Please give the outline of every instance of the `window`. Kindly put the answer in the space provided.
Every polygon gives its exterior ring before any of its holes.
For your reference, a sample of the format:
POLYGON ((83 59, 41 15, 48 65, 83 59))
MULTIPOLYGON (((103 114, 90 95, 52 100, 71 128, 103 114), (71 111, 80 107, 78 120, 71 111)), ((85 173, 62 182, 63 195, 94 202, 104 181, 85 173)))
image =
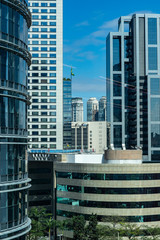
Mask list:
POLYGON ((41 38, 47 38, 47 34, 41 34, 41 38))
POLYGON ((121 96, 121 75, 119 74, 113 74, 113 96, 121 96))
POLYGON ((41 92, 41 96, 47 96, 47 92, 41 92))
POLYGON ((51 46, 52 45, 56 45, 56 41, 50 41, 51 46))
POLYGON ((50 90, 56 90, 56 86, 50 86, 50 88, 49 86, 50 90))
POLYGON ((46 15, 42 15, 41 18, 42 19, 47 19, 47 16, 46 15))
POLYGON ((41 125, 41 129, 47 129, 47 125, 41 125))
POLYGON ((33 33, 34 32, 38 32, 40 30, 37 28, 32 28, 33 33))
POLYGON ((56 73, 50 73, 49 76, 52 77, 56 77, 56 73))
POLYGON ((47 58, 49 56, 46 54, 41 54, 42 59, 43 58, 47 58))
POLYGON ((50 9, 50 13, 56 13, 56 9, 50 9))
POLYGON ((39 11, 39 9, 32 9, 33 14, 34 13, 38 13, 39 11))
POLYGON ((37 15, 32 15, 32 19, 39 19, 39 16, 37 15))
POLYGON ((56 16, 50 15, 50 19, 55 20, 56 20, 56 16))
POLYGON ((56 26, 56 22, 50 22, 50 24, 49 22, 50 26, 56 26))
POLYGON ((50 99, 50 103, 56 103, 56 99, 50 99))
POLYGON ((50 92, 49 95, 55 97, 56 96, 56 92, 50 92))
POLYGON ((50 105, 50 109, 54 109, 55 110, 56 109, 56 105, 50 105))
POLYGON ((56 28, 50 28, 50 32, 56 32, 56 28))
POLYGON ((41 32, 47 32, 47 28, 41 28, 41 32))
POLYGON ((43 77, 47 77, 47 73, 41 73, 42 78, 43 77))
POLYGON ((50 34, 50 38, 55 39, 56 39, 56 35, 54 35, 50 34))
POLYGON ((42 65, 41 70, 47 70, 47 67, 45 66, 43 67, 42 65))
POLYGON ((47 9, 41 9, 41 13, 47 13, 47 9))
POLYGON ((37 34, 32 34, 32 38, 39 38, 39 35, 37 34))
POLYGON ((47 86, 41 86, 41 90, 47 90, 47 86))
POLYGON ((41 142, 47 142, 47 138, 41 138, 41 142))
POLYGON ((50 118, 50 122, 56 122, 56 118, 50 118))
POLYGON ((38 103, 38 99, 32 99, 33 104, 34 103, 38 103))
POLYGON ((32 131, 32 135, 38 135, 38 131, 32 131))
POLYGON ((33 130, 34 129, 38 129, 38 125, 32 125, 33 130))
POLYGON ((47 51, 47 47, 41 47, 41 51, 47 51))
POLYGON ((113 71, 121 71, 121 42, 120 38, 114 38, 113 41, 113 71))
POLYGON ((115 125, 113 129, 114 137, 114 147, 119 148, 123 147, 122 146, 122 126, 118 125, 115 125))
POLYGON ((41 122, 47 122, 47 118, 41 118, 41 122))
POLYGON ((50 142, 56 142, 56 138, 50 138, 50 142))
POLYGON ((41 116, 47 116, 47 112, 41 112, 41 116))
POLYGON ((43 103, 47 103, 47 99, 41 99, 42 104, 43 103))
POLYGON ((38 83, 38 79, 34 79, 33 78, 32 83, 38 83))
POLYGON ((47 131, 41 131, 41 135, 47 135, 47 131))
POLYGON ((50 83, 56 84, 56 80, 52 79, 54 80, 50 79, 50 83))
POLYGON ((32 86, 32 90, 38 90, 38 86, 32 86))
POLYGON ((38 70, 38 67, 32 67, 32 70, 38 70))
POLYGON ((157 44, 157 18, 148 18, 148 44, 157 44))
POLYGON ((56 64, 56 60, 50 60, 50 64, 56 64))
POLYGON ((39 5, 39 3, 32 3, 33 8, 34 7, 38 7, 39 5))
POLYGON ((38 64, 40 62, 37 60, 32 60, 32 64, 38 64))
POLYGON ((39 54, 32 54, 33 59, 34 58, 39 57, 39 54))
POLYGON ((41 109, 47 109, 47 105, 41 105, 41 109))
POLYGON ((56 3, 50 3, 50 7, 56 7, 56 3))
POLYGON ((41 3, 42 8, 43 7, 47 7, 48 5, 48 3, 41 3))
POLYGON ((56 71, 56 67, 50 67, 51 72, 52 71, 56 71))
POLYGON ((38 109, 38 105, 32 105, 32 109, 38 109))
POLYGON ((39 25, 39 22, 36 22, 34 21, 33 20, 32 25, 35 26, 39 25))
POLYGON ((47 60, 41 60, 41 64, 47 64, 47 60))
POLYGON ((157 70, 157 47, 149 47, 148 50, 148 69, 151 70, 157 70))
POLYGON ((43 26, 47 26, 47 22, 41 22, 42 27, 43 26))
POLYGON ((122 120, 122 109, 120 108, 122 108, 121 104, 121 100, 113 100, 113 121, 116 122, 121 122, 122 120))

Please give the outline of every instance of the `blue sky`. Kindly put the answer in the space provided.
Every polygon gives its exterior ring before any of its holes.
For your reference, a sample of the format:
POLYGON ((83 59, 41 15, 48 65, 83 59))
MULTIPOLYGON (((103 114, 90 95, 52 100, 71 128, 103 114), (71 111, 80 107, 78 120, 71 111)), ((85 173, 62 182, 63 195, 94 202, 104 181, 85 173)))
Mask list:
POLYGON ((131 1, 125 0, 113 0, 115 1, 101 0, 97 1, 93 0, 64 0, 64 9, 63 7, 64 15, 63 23, 64 27, 64 57, 63 61, 64 65, 64 77, 70 77, 70 69, 68 66, 73 66, 73 72, 75 73, 75 77, 73 77, 72 92, 73 97, 83 97, 85 108, 87 99, 91 97, 97 97, 98 100, 102 96, 106 95, 105 89, 106 61, 106 48, 105 43, 108 32, 117 30, 117 22, 119 17, 128 15, 136 12, 151 13, 160 13, 160 0, 135 0, 131 1))

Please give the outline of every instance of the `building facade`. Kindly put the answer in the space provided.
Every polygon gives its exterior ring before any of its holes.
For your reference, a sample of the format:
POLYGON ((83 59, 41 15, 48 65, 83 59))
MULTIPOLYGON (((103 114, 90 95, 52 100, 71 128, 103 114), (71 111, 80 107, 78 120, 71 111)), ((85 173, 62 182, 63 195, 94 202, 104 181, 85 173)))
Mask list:
POLYGON ((143 160, 155 161, 160 159, 160 147, 159 143, 160 129, 160 103, 160 92, 159 88, 160 84, 160 37, 159 33, 160 29, 160 15, 156 14, 134 14, 133 16, 121 17, 119 20, 118 32, 110 32, 107 38, 107 117, 107 121, 111 123, 110 136, 110 145, 114 148, 131 148, 138 147, 143 149, 143 160))
POLYGON ((87 102, 87 121, 98 121, 98 115, 99 107, 98 100, 95 98, 90 98, 87 102))
POLYGON ((62 51, 63 47, 63 32, 62 28, 63 20, 62 16, 63 12, 63 0, 55 1, 54 0, 48 1, 39 1, 29 0, 30 7, 29 7, 32 14, 32 26, 29 33, 29 46, 32 57, 32 64, 29 70, 29 95, 30 93, 32 103, 28 111, 28 123, 30 139, 30 149, 63 149, 63 57, 62 51))
POLYGON ((71 147, 72 145, 72 149, 79 149, 82 151, 99 153, 103 153, 107 146, 107 130, 108 124, 104 121, 97 121, 95 122, 72 122, 71 126, 72 132, 71 136, 72 142, 71 147))
MULTIPOLYGON (((57 201, 57 219, 62 220, 78 215, 83 215, 87 221, 90 215, 97 214, 98 222, 105 224, 104 220, 108 217, 118 216, 124 218, 127 222, 136 224, 141 226, 145 225, 150 226, 160 226, 160 204, 159 200, 160 188, 159 182, 160 176, 160 164, 142 164, 142 151, 138 150, 119 150, 115 151, 110 150, 104 154, 106 155, 87 154, 74 156, 68 156, 66 163, 55 162, 57 201)), ((71 231, 63 234, 70 239, 73 237, 71 231)))
POLYGON ((77 98, 72 98, 72 121, 74 122, 78 122, 78 121, 82 122, 83 120, 83 102, 82 98, 76 97, 77 98))
POLYGON ((64 78, 63 81, 63 149, 66 149, 71 147, 71 130, 72 112, 72 83, 71 79, 67 78, 69 79, 64 78))
POLYGON ((31 228, 31 222, 28 217, 27 204, 27 193, 30 186, 29 182, 27 166, 27 144, 28 140, 27 131, 27 105, 28 101, 27 86, 27 71, 31 61, 31 57, 28 51, 28 29, 31 25, 31 15, 28 9, 28 2, 16 0, 16 4, 12 1, 0 1, 0 86, 1 90, 0 97, 0 239, 10 239, 25 240, 27 234, 31 228))
POLYGON ((100 98, 102 99, 99 100, 99 108, 98 117, 98 121, 106 121, 106 103, 107 105, 106 101, 106 97, 104 96, 100 98))

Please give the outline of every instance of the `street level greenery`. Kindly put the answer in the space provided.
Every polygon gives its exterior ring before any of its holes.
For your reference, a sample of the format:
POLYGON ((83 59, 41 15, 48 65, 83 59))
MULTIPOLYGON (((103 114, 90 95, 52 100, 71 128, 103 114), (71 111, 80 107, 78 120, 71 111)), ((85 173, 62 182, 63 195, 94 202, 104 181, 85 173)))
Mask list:
POLYGON ((63 237, 63 232, 66 230, 72 230, 73 234, 73 240, 117 240, 115 239, 122 240, 160 240, 160 228, 158 227, 140 226, 136 224, 130 223, 127 222, 127 219, 118 216, 106 217, 103 220, 103 224, 98 224, 97 215, 93 213, 89 218, 87 222, 83 215, 73 216, 72 218, 62 221, 58 221, 53 218, 51 214, 48 214, 45 208, 39 207, 33 207, 28 214, 32 221, 32 228, 28 236, 28 240, 34 240, 45 239, 46 236, 50 240, 53 235, 54 235, 56 227, 63 237))

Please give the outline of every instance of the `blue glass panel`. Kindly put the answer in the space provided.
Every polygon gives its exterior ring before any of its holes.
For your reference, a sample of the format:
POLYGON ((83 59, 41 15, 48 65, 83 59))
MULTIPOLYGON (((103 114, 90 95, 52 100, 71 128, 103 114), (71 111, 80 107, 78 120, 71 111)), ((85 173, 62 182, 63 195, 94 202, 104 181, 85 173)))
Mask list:
POLYGON ((157 18, 149 18, 148 21, 148 44, 157 44, 157 18))
POLYGON ((148 50, 148 69, 151 70, 157 70, 157 47, 149 47, 148 50))

